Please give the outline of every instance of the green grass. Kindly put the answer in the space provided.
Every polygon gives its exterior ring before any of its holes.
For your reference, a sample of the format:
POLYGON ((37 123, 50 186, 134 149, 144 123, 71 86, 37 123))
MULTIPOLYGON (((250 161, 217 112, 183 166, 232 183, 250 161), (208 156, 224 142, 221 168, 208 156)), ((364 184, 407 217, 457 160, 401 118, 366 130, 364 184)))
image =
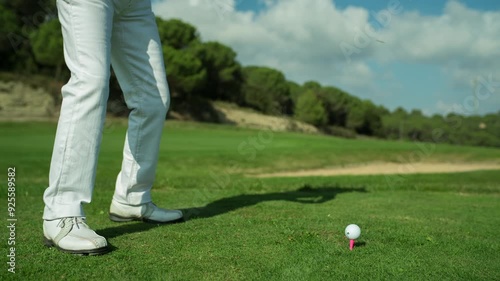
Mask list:
POLYGON ((89 224, 107 238, 113 249, 110 254, 96 257, 78 257, 45 248, 42 244, 41 216, 43 209, 42 195, 46 185, 55 127, 52 123, 1 123, 0 155, 2 191, 0 201, 6 202, 6 171, 8 166, 16 166, 17 194, 16 276, 7 272, 7 228, 2 226, 0 246, 2 254, 0 280, 15 277, 26 280, 272 280, 500 280, 500 241, 497 237, 500 230, 500 173, 496 171, 480 171, 467 173, 387 176, 356 176, 255 179, 242 176, 248 172, 269 172, 293 169, 343 165, 369 161, 388 161, 405 163, 420 151, 426 151, 422 161, 448 161, 499 162, 500 149, 426 144, 427 150, 420 149, 415 143, 372 140, 347 140, 322 136, 285 133, 270 133, 215 125, 169 122, 165 130, 153 198, 158 205, 173 208, 182 208, 189 220, 181 224, 162 226, 139 223, 116 224, 108 220, 107 211, 120 165, 125 126, 117 121, 107 124, 103 139, 93 202, 85 207, 89 224), (350 252, 343 230, 350 222, 361 226, 362 234, 354 251, 350 252), (259 141, 251 145, 253 137, 259 141))

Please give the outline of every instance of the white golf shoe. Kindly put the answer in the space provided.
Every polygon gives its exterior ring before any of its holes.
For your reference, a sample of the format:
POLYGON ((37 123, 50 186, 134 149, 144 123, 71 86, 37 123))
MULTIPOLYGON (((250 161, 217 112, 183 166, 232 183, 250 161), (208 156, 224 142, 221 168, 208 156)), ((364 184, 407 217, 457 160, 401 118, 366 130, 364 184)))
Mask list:
POLYGON ((95 232, 85 223, 85 217, 68 217, 54 220, 44 220, 43 225, 43 229, 45 241, 45 245, 49 247, 55 247, 64 252, 85 255, 96 255, 103 254, 109 251, 108 245, 106 239, 95 232))
POLYGON ((117 222, 138 221, 142 221, 152 223, 175 223, 183 221, 183 213, 178 210, 170 210, 157 207, 154 203, 151 202, 139 205, 128 205, 117 202, 113 200, 110 207, 109 218, 113 221, 117 222))

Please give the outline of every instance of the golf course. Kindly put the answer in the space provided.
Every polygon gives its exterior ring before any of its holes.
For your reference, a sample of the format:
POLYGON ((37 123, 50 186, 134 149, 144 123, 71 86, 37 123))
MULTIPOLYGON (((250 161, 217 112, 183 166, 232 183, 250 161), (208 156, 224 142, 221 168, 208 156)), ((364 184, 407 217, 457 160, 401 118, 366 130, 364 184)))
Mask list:
POLYGON ((2 188, 0 198, 4 205, 1 249, 3 269, 0 273, 0 280, 192 280, 500 280, 500 170, 500 149, 492 148, 381 140, 369 138, 343 139, 329 136, 240 128, 232 126, 188 122, 166 121, 153 196, 155 203, 162 207, 182 209, 186 218, 184 223, 165 225, 148 224, 140 222, 116 223, 108 220, 108 209, 121 163, 126 124, 124 120, 108 120, 105 127, 92 203, 84 206, 88 224, 107 239, 112 249, 110 254, 99 256, 76 256, 45 247, 42 242, 43 193, 48 183, 49 166, 56 127, 56 122, 0 122, 0 152, 2 171, 2 186, 7 186, 8 167, 15 167, 15 275, 7 271, 10 252, 6 188, 2 188), (351 252, 343 230, 350 223, 360 226, 361 234, 351 252), (337 176, 333 171, 364 169, 369 165, 394 169, 395 173, 382 173, 377 169, 359 174, 341 173, 337 176), (447 171, 420 170, 424 165, 450 166, 447 171), (455 173, 452 167, 470 167, 455 173), (327 174, 313 172, 319 170, 330 170, 327 174))
POLYGON ((223 281, 324 281, 349 280, 500 281, 500 8, 500 1, 468 0, 415 1, 283 0, 136 0, 132 1, 42 0, 17 0, 0 2, 0 220, 0 280, 223 281))

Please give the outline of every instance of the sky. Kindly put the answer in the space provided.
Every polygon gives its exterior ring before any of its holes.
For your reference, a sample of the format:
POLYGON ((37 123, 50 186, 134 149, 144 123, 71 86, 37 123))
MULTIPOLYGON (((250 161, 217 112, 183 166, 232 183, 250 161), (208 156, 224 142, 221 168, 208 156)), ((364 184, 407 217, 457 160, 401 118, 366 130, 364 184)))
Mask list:
POLYGON ((362 99, 368 99, 391 110, 401 107, 407 110, 418 109, 426 115, 456 113, 468 115, 493 113, 500 111, 500 0, 437 0, 431 1, 403 0, 236 0, 157 0, 152 2, 155 14, 165 19, 178 18, 195 26, 199 32, 203 41, 217 41, 231 47, 238 54, 237 59, 243 66, 254 65, 271 67, 282 71, 287 79, 301 84, 307 81, 316 81, 325 86, 334 86, 362 99))

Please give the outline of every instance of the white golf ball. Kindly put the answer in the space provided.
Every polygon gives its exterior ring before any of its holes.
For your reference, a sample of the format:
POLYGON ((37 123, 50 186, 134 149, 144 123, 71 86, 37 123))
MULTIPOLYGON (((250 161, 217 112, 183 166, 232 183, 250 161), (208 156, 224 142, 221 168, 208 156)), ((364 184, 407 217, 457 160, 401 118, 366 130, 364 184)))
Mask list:
POLYGON ((348 239, 356 239, 360 236, 361 232, 361 231, 358 225, 354 224, 351 224, 347 226, 345 230, 345 234, 348 239))

